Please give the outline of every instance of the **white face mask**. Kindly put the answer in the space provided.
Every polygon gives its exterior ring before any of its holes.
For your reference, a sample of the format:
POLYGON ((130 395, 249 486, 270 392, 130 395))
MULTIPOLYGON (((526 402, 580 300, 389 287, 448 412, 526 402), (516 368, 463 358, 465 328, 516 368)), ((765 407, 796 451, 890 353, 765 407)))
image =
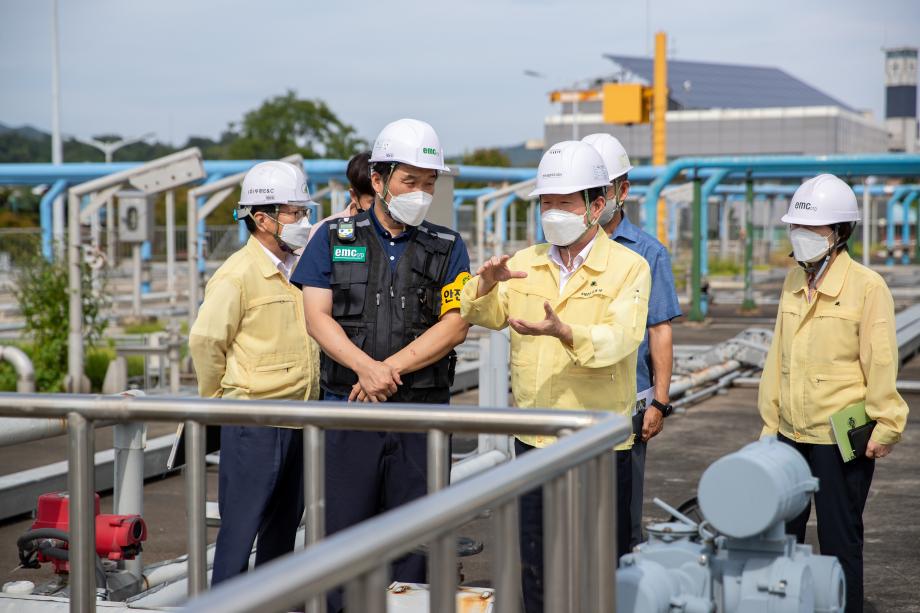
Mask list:
POLYGON ((281 232, 278 235, 278 239, 291 250, 295 251, 306 246, 312 225, 308 217, 304 216, 299 222, 291 224, 282 224, 281 232))
POLYGON ((606 204, 599 217, 598 222, 600 226, 606 226, 614 217, 621 207, 621 204, 615 199, 607 199, 606 204))
POLYGON ((552 209, 542 213, 541 220, 544 236, 549 243, 560 247, 568 246, 575 242, 587 231, 588 227, 585 222, 585 216, 557 209, 552 209))
POLYGON ((790 239, 792 244, 794 257, 797 261, 805 263, 812 263, 817 261, 826 256, 832 246, 830 238, 804 228, 796 228, 789 231, 790 239))
POLYGON ((419 226, 425 218, 433 200, 433 196, 427 192, 421 191, 415 191, 391 197, 387 205, 390 216, 397 222, 410 226, 419 226))

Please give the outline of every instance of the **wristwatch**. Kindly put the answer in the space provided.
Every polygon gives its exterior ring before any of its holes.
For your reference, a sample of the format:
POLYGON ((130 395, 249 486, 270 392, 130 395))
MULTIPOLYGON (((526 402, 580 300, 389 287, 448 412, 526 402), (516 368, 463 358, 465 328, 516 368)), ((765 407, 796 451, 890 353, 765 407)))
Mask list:
POLYGON ((670 404, 664 404, 660 402, 656 399, 651 400, 651 405, 658 409, 662 412, 663 417, 669 417, 673 412, 673 406, 670 404))

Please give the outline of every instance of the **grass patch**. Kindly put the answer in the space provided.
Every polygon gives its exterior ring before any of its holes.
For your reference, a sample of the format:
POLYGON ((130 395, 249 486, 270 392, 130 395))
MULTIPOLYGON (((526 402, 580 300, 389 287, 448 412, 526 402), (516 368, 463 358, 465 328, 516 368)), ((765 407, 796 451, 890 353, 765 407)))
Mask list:
POLYGON ((165 327, 163 323, 159 321, 154 321, 152 322, 147 322, 127 325, 123 327, 126 334, 148 334, 165 331, 165 327))
POLYGON ((109 348, 95 348, 88 351, 85 357, 84 371, 86 375, 90 380, 92 391, 97 393, 101 392, 108 367, 110 363, 115 357, 115 351, 109 348))
POLYGON ((742 274, 743 270, 743 266, 741 262, 729 259, 720 259, 716 258, 711 260, 709 264, 709 276, 733 276, 742 274))
POLYGON ((144 357, 140 355, 132 355, 126 356, 127 362, 128 377, 143 376, 144 374, 144 357))

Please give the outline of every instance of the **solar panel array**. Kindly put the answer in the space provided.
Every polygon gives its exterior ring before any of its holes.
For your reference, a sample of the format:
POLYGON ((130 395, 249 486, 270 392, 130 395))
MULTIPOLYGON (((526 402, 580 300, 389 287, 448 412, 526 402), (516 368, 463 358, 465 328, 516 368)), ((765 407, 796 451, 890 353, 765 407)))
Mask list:
MULTIPOLYGON (((796 107, 803 106, 836 106, 852 111, 851 107, 777 68, 769 67, 674 60, 668 60, 668 76, 670 96, 681 109, 740 108, 796 107)), ((653 76, 653 60, 649 58, 606 54, 606 58, 651 84, 653 76)))

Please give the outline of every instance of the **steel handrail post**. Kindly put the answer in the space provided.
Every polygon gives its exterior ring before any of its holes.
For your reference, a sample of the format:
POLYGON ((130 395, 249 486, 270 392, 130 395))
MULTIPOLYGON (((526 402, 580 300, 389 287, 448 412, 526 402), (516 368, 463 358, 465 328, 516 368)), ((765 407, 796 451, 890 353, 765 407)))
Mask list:
POLYGON ((496 593, 500 595, 496 600, 496 613, 520 613, 519 595, 520 574, 515 572, 519 549, 518 540, 519 521, 517 500, 513 499, 499 507, 493 515, 494 553, 492 575, 496 593))
POLYGON ((365 597, 365 602, 364 613, 387 613, 387 589, 390 583, 390 564, 383 564, 366 574, 364 579, 365 597))
POLYGON ((185 422, 186 452, 186 495, 188 530, 188 596, 192 597, 206 591, 208 586, 207 577, 207 538, 206 515, 206 427, 197 421, 190 420, 185 422))
POLYGON ((69 447, 69 460, 70 468, 68 475, 71 593, 70 598, 70 613, 91 613, 95 611, 96 595, 95 506, 94 473, 94 429, 89 421, 78 413, 70 413, 68 417, 69 447))
POLYGON ((597 503, 593 529, 594 537, 597 544, 597 560, 594 569, 595 573, 591 579, 596 590, 598 605, 596 611, 613 611, 616 605, 615 582, 614 578, 617 565, 616 527, 617 523, 616 510, 616 483, 615 452, 611 451, 595 458, 596 470, 597 503))
MULTIPOLYGON (((448 532, 432 540, 429 546, 428 563, 430 610, 448 613, 452 613, 455 607, 456 571, 456 543, 452 533, 448 532)), ((448 457, 450 436, 442 430, 432 429, 427 433, 427 471, 428 493, 434 493, 448 486, 449 475, 448 457)))
POLYGON ((564 474, 543 485, 543 558, 544 606, 549 611, 564 611, 569 609, 567 566, 569 548, 567 518, 567 497, 566 476, 564 474))
MULTIPOLYGON (((325 532, 325 432, 318 427, 309 425, 304 427, 304 451, 303 455, 304 467, 304 495, 306 518, 304 545, 305 548, 323 539, 325 532)), ((322 595, 308 599, 306 606, 306 613, 326 613, 326 599, 322 595)))

